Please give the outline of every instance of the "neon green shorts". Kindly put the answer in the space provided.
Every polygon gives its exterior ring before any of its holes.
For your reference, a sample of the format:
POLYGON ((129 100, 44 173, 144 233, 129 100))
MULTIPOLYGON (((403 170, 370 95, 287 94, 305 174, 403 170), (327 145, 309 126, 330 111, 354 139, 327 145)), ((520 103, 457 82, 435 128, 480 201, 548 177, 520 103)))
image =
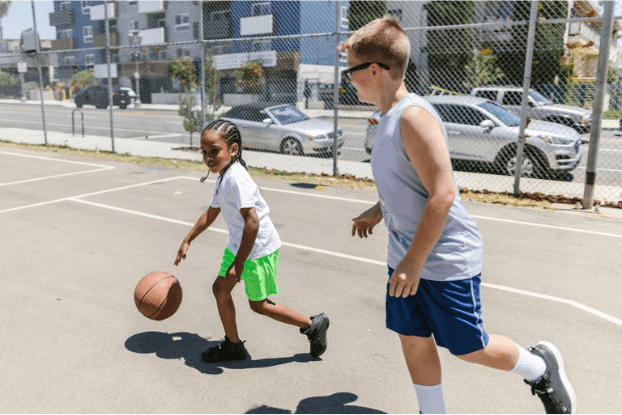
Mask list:
MULTIPOLYGON (((246 294, 250 301, 264 301, 269 295, 278 294, 278 288, 276 284, 276 275, 278 264, 279 250, 276 251, 266 256, 245 261, 241 279, 244 280, 246 294)), ((227 271, 235 259, 235 255, 227 247, 224 252, 223 259, 218 275, 224 277, 227 271)))

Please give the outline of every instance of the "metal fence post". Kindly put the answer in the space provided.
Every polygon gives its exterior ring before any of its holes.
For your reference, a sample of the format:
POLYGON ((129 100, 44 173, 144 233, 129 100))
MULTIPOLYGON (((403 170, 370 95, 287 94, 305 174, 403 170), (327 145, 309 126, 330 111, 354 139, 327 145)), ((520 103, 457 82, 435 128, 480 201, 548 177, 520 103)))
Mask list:
POLYGON ((111 67, 110 37, 109 23, 108 8, 108 0, 105 0, 104 3, 105 22, 106 40, 106 54, 108 77, 108 86, 109 104, 110 122, 111 144, 111 152, 114 153, 115 151, 114 140, 113 117, 113 99, 112 90, 111 67))
POLYGON ((333 176, 338 176, 338 171, 337 155, 338 147, 338 127, 339 105, 339 93, 340 83, 339 58, 340 54, 338 49, 340 38, 340 0, 335 1, 335 31, 334 66, 333 108, 334 106, 333 138, 332 154, 333 158, 333 176))
POLYGON ((35 50, 38 69, 39 83, 39 87, 41 103, 42 118, 44 137, 44 142, 46 146, 48 143, 47 136, 47 132, 45 118, 44 101, 43 92, 42 77, 42 73, 39 50, 39 39, 37 29, 35 10, 34 0, 31 0, 32 12, 33 18, 33 22, 35 41, 35 50))
POLYGON ((601 30, 600 45, 597 66, 591 128, 587 162, 585 184, 583 201, 582 205, 583 209, 591 209, 593 206, 594 190, 599 142, 601 133, 604 103, 606 92, 606 82, 610 45, 610 41, 613 28, 614 11, 615 1, 606 1, 604 5, 603 17, 601 25, 601 30))
POLYGON ((528 103, 528 99, 531 80, 533 53, 535 41, 535 32, 539 0, 532 0, 531 6, 526 55, 522 99, 520 113, 520 122, 517 149, 515 171, 514 195, 518 195, 520 190, 520 179, 522 172, 522 165, 524 152, 525 132, 527 125, 527 116, 526 111, 528 103))
POLYGON ((198 132, 202 131, 205 125, 206 118, 205 109, 205 46, 203 40, 203 32, 204 28, 203 15, 203 0, 199 1, 200 14, 199 29, 200 55, 201 53, 200 64, 200 75, 201 91, 200 95, 201 103, 201 118, 202 122, 198 132))

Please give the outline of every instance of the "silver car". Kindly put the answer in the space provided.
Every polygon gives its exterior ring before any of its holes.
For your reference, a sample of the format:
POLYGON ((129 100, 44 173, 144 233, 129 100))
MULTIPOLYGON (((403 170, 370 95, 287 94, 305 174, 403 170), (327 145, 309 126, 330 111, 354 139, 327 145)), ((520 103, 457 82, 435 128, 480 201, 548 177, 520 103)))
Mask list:
MULTIPOLYGON (((297 155, 313 154, 324 155, 332 154, 334 138, 334 128, 333 124, 322 120, 312 119, 294 107, 288 104, 267 107, 257 104, 248 104, 233 107, 220 118, 236 123, 241 133, 244 147, 257 149, 278 151, 284 154, 297 155)), ((337 148, 341 148, 344 143, 344 131, 338 127, 337 140, 337 148)))
MULTIPOLYGON (((516 167, 517 142, 520 118, 512 112, 486 99, 466 96, 429 96, 425 98, 435 107, 443 120, 448 136, 448 145, 451 159, 455 161, 473 161, 491 163, 505 174, 514 175, 516 167)), ((522 176, 545 178, 562 175, 576 168, 582 157, 580 135, 574 129, 543 121, 534 120, 530 122, 525 131, 526 138, 521 172, 522 176)), ((373 150, 373 142, 377 125, 370 121, 368 126, 365 146, 369 153, 373 150)), ((372 119, 379 120, 379 110, 373 114, 372 119)))
MULTIPOLYGON (((587 109, 579 107, 554 103, 544 96, 530 88, 527 103, 527 115, 534 120, 540 120, 552 122, 571 127, 581 133, 588 133, 591 127, 592 111, 587 109)), ((470 95, 489 99, 509 109, 518 115, 520 111, 522 101, 523 89, 519 87, 499 86, 486 86, 475 88, 471 91, 470 95)))

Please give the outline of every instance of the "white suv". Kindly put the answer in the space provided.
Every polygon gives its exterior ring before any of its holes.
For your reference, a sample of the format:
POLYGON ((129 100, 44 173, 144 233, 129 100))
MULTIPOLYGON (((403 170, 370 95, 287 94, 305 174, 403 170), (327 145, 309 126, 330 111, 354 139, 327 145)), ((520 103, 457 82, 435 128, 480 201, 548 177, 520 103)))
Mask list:
MULTIPOLYGON (((573 128, 580 133, 589 133, 591 125, 592 114, 591 110, 574 106, 558 104, 553 103, 547 98, 531 88, 529 92, 527 114, 532 120, 540 120, 552 122, 564 125, 573 128)), ((520 111, 523 92, 523 87, 501 86, 484 86, 472 89, 469 95, 488 99, 505 107, 520 115, 520 111)))

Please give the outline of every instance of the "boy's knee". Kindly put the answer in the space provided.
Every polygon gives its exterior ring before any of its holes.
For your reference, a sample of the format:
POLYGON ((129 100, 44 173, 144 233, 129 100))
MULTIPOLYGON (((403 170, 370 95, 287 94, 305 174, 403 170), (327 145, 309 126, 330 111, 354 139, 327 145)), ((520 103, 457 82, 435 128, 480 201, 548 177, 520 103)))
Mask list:
POLYGON ((217 301, 223 299, 229 295, 229 293, 227 289, 223 286, 222 282, 223 278, 219 276, 213 284, 212 287, 213 294, 217 301))
POLYGON ((480 363, 485 354, 484 349, 481 349, 474 352, 469 353, 461 355, 454 355, 459 359, 469 363, 480 363))

